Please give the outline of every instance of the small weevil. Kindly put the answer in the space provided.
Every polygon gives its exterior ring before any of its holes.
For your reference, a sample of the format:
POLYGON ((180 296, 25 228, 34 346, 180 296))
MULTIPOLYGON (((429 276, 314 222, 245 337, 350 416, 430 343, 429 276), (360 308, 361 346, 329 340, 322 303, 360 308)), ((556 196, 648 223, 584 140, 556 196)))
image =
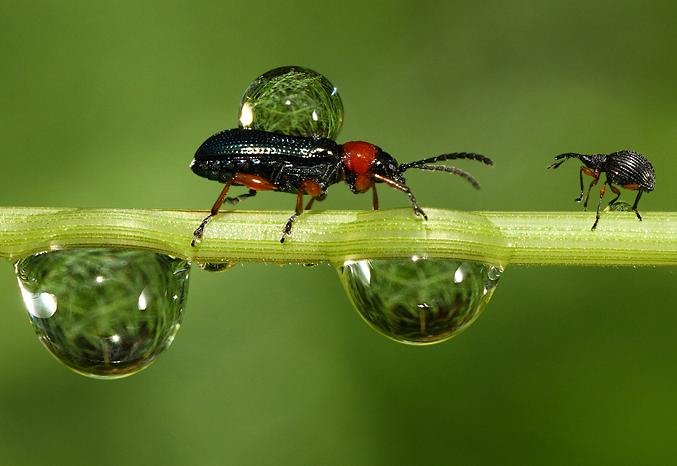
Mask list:
POLYGON ((621 195, 620 191, 614 184, 630 190, 636 190, 637 194, 632 208, 640 222, 642 218, 637 208, 642 193, 653 191, 655 186, 655 174, 653 166, 643 155, 631 150, 623 150, 608 154, 587 155, 574 153, 568 153, 557 155, 554 162, 546 168, 557 168, 568 159, 573 158, 579 159, 584 165, 580 169, 579 175, 580 181, 580 196, 574 200, 579 203, 584 198, 583 204, 586 211, 591 188, 598 183, 601 173, 606 173, 606 180, 601 186, 595 221, 591 230, 595 230, 598 224, 600 216, 600 207, 607 185, 616 196, 609 202, 609 206, 614 205, 621 195), (583 173, 593 178, 588 187, 584 197, 583 173))
POLYGON ((377 183, 382 183, 399 190, 407 195, 416 215, 428 219, 404 180, 403 173, 410 168, 446 172, 461 176, 479 190, 479 183, 470 173, 455 167, 439 165, 435 163, 455 159, 469 159, 492 165, 494 161, 482 155, 462 152, 445 154, 413 162, 401 164, 377 146, 363 141, 355 141, 339 144, 332 140, 324 138, 293 136, 258 130, 237 128, 222 131, 210 137, 198 148, 190 167, 196 175, 226 184, 211 210, 194 232, 193 246, 202 238, 205 226, 218 212, 224 201, 234 205, 244 198, 254 196, 258 191, 269 190, 296 194, 296 208, 282 230, 281 243, 291 234, 293 222, 303 211, 303 195, 312 197, 304 209, 310 209, 314 201, 321 201, 325 198, 328 187, 341 181, 345 181, 353 193, 362 193, 372 189, 372 207, 378 209, 377 183), (226 197, 232 185, 240 185, 248 188, 248 192, 235 197, 226 197))

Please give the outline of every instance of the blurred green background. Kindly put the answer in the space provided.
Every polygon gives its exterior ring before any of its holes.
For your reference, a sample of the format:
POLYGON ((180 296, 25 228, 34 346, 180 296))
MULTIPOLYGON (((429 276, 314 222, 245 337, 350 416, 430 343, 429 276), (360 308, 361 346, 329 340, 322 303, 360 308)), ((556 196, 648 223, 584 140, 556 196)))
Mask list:
MULTIPOLYGON (((341 139, 372 140, 404 162, 446 151, 471 150, 495 157, 492 170, 470 163, 463 165, 479 177, 485 189, 476 193, 463 181, 427 172, 407 177, 422 205, 469 210, 576 210, 577 176, 574 162, 553 173, 544 170, 554 154, 565 152, 607 152, 631 147, 650 156, 658 175, 656 191, 642 198, 642 211, 675 210, 677 168, 673 156, 677 141, 677 36, 674 29, 677 6, 673 1, 500 1, 264 2, 183 1, 113 2, 0 2, 0 151, 3 169, 0 197, 2 205, 209 209, 220 188, 191 174, 187 166, 197 146, 212 132, 236 125, 239 97, 250 81, 266 70, 293 63, 321 71, 339 88, 347 112, 341 139)), ((75 375, 54 361, 37 341, 24 313, 10 263, 0 268, 0 465, 70 464, 254 465, 537 464, 670 464, 677 454, 676 269, 508 268, 485 314, 466 333, 444 344, 423 348, 407 347, 381 337, 365 325, 350 306, 332 269, 244 265, 218 275, 194 270, 184 324, 172 348, 149 369, 128 379, 104 383, 75 375)), ((370 200, 337 185, 321 208, 369 208, 370 200)), ((247 209, 292 209, 293 196, 265 193, 242 206, 247 209)), ((382 207, 405 207, 403 195, 382 190, 382 207)))

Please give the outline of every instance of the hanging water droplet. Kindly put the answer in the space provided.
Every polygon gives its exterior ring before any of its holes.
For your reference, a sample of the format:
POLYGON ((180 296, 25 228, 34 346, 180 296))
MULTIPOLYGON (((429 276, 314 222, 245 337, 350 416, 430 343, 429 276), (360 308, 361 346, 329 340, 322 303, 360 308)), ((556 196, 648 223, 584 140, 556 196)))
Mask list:
POLYGON ((343 285, 352 303, 364 319, 376 330, 397 341, 410 344, 430 344, 447 340, 467 328, 478 316, 491 297, 503 268, 484 263, 443 259, 427 259, 415 256, 407 259, 361 260, 345 262, 338 270, 343 285))
POLYGON ((187 288, 190 265, 186 261, 150 251, 100 248, 77 248, 36 254, 19 260, 15 265, 20 290, 33 327, 41 342, 57 359, 76 372, 96 378, 111 379, 131 375, 145 368, 165 349, 171 344, 180 326, 187 288))
POLYGON ((224 260, 219 262, 202 262, 198 263, 199 267, 203 270, 210 272, 220 272, 228 270, 236 266, 237 264, 236 262, 224 260))
POLYGON ((256 129, 290 135, 336 139, 343 125, 343 104, 337 90, 326 77, 312 70, 296 66, 287 66, 274 69, 260 76, 250 84, 242 97, 240 111, 240 127, 256 129))

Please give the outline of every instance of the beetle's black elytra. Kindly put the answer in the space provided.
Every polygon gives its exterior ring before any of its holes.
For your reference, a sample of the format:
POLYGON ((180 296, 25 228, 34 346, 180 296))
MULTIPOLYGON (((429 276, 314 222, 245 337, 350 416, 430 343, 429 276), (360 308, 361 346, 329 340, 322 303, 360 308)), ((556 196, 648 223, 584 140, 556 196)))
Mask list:
POLYGON ((601 154, 589 155, 573 153, 568 153, 557 155, 554 162, 547 167, 553 169, 557 168, 568 159, 573 158, 579 159, 583 164, 579 171, 580 189, 580 196, 574 200, 579 203, 583 200, 584 209, 587 209, 588 201, 591 188, 597 184, 602 173, 606 173, 606 179, 600 189, 600 194, 596 212, 596 218, 591 230, 595 230, 599 222, 601 201, 605 194, 607 185, 616 196, 609 202, 609 206, 615 205, 621 194, 619 189, 613 185, 618 185, 626 189, 637 191, 637 195, 633 204, 632 208, 640 222, 642 218, 637 208, 639 201, 643 193, 653 191, 655 186, 655 172, 653 166, 643 155, 631 150, 622 150, 609 154, 601 154), (593 178, 584 194, 583 173, 593 178))
POLYGON ((451 153, 399 165, 394 158, 377 146, 363 141, 353 141, 341 144, 326 138, 292 136, 252 129, 229 129, 211 136, 199 147, 190 166, 194 174, 226 184, 211 210, 194 232, 193 246, 202 238, 205 226, 218 212, 224 202, 235 204, 247 197, 252 197, 260 190, 272 190, 296 194, 296 209, 283 228, 280 243, 291 234, 293 222, 304 210, 303 195, 312 197, 304 209, 309 210, 314 202, 325 199, 328 187, 344 180, 354 194, 372 190, 372 207, 378 209, 377 183, 384 183, 407 194, 415 214, 427 219, 403 177, 405 171, 412 168, 433 171, 441 171, 458 175, 470 182, 475 188, 479 188, 479 183, 471 174, 459 168, 435 164, 448 160, 459 159, 475 160, 493 166, 493 161, 487 157, 473 153, 451 153), (250 189, 247 193, 234 197, 226 197, 232 185, 241 185, 250 189))

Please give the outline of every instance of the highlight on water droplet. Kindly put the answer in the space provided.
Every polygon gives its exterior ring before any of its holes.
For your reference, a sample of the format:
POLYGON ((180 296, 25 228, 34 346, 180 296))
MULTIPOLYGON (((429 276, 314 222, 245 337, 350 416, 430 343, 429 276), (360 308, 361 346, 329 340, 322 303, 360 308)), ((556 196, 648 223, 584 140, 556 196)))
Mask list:
POLYGON ((338 270, 343 286, 355 308, 368 324, 381 333, 399 342, 416 345, 426 345, 444 341, 462 332, 474 322, 491 298, 503 269, 499 266, 477 262, 443 259, 431 259, 414 256, 410 258, 346 261, 338 270))
POLYGON ((40 253, 19 260, 15 266, 20 291, 34 329, 39 339, 51 354, 68 367, 81 374, 95 378, 114 379, 131 375, 149 366, 162 351, 170 346, 181 324, 188 284, 190 265, 186 261, 150 251, 107 248, 74 248, 40 253))
POLYGON ((282 134, 309 137, 320 137, 336 139, 342 127, 343 121, 343 104, 337 90, 326 77, 310 69, 297 66, 286 66, 273 69, 260 76, 249 85, 241 100, 239 120, 240 127, 275 132, 282 134))

